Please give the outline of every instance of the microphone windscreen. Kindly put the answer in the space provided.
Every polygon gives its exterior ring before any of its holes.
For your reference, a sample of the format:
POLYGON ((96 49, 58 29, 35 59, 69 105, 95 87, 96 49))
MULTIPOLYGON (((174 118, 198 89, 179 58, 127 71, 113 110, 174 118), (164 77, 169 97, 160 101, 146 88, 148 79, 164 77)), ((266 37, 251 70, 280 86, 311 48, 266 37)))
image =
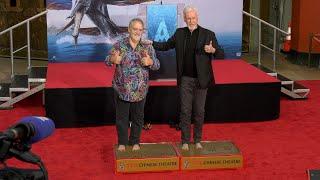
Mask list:
POLYGON ((44 139, 49 136, 53 133, 55 129, 55 125, 53 121, 50 119, 46 117, 34 116, 23 117, 19 122, 22 123, 31 123, 34 129, 34 134, 28 142, 28 143, 32 144, 44 139))

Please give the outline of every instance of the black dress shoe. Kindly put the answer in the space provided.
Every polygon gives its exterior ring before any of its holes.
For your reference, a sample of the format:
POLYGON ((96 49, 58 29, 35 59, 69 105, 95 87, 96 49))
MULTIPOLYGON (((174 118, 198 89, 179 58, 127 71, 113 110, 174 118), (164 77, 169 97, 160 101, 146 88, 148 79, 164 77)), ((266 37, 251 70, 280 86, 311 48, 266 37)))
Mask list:
POLYGON ((174 124, 169 124, 170 128, 175 128, 177 126, 174 124))
POLYGON ((179 131, 181 130, 181 128, 179 124, 176 124, 175 127, 176 130, 179 131))

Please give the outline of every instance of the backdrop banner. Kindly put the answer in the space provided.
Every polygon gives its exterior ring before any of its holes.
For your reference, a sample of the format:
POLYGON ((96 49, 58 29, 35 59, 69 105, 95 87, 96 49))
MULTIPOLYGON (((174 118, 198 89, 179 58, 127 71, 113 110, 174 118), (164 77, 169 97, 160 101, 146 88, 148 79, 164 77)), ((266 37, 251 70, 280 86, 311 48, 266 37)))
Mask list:
MULTIPOLYGON (((183 8, 187 5, 193 5, 199 10, 199 25, 215 32, 219 43, 225 54, 225 59, 238 59, 241 57, 242 35, 242 12, 243 0, 137 0, 47 0, 47 4, 48 50, 49 62, 92 62, 103 61, 114 43, 127 35, 129 21, 133 18, 137 17, 142 19, 145 23, 146 29, 143 38, 159 41, 164 41, 171 37, 177 28, 186 26, 183 17, 183 8)), ((161 69, 152 75, 156 78, 175 78, 175 54, 174 49, 166 52, 156 52, 161 64, 161 69)))

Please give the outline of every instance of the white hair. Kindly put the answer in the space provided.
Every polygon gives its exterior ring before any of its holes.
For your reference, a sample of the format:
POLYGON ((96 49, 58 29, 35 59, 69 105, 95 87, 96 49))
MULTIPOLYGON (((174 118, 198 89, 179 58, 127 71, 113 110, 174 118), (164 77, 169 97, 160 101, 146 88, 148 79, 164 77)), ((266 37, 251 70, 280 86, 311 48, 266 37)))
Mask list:
POLYGON ((144 27, 144 23, 142 19, 138 18, 136 18, 132 19, 129 23, 129 27, 131 28, 133 24, 133 23, 138 22, 144 27))
POLYGON ((193 11, 194 12, 198 15, 198 11, 197 8, 191 5, 187 5, 189 6, 184 7, 183 12, 184 16, 189 12, 193 11))

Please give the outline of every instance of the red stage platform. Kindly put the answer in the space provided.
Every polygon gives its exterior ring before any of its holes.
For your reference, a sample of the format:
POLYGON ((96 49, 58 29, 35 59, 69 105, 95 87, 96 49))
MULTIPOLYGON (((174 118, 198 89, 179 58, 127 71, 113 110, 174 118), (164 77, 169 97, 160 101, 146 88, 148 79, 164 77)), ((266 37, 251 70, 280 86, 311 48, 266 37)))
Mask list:
MULTIPOLYGON (((112 87, 112 80, 113 76, 114 68, 105 66, 103 62, 94 62, 90 63, 49 63, 48 65, 46 89, 69 88, 87 88, 108 87, 112 87)), ((280 81, 270 76, 258 69, 242 60, 216 60, 212 62, 216 84, 230 84, 253 83, 275 83, 280 81)), ((160 85, 169 86, 176 85, 176 82, 161 80, 161 82, 156 80, 152 80, 150 85, 160 85)))
MULTIPOLYGON (((89 62, 87 63, 50 63, 48 66, 46 88, 46 108, 47 116, 51 117, 56 123, 58 127, 67 127, 106 124, 114 122, 114 113, 112 81, 114 68, 105 66, 103 62, 89 62)), ((215 60, 212 62, 216 85, 214 88, 209 88, 206 106, 206 116, 205 120, 208 122, 223 121, 252 121, 269 120, 278 118, 280 109, 280 81, 270 76, 258 69, 242 60, 215 60)), ((177 92, 176 81, 168 80, 152 80, 150 83, 150 90, 147 97, 145 118, 154 122, 159 122, 164 123, 177 117, 177 92)))

